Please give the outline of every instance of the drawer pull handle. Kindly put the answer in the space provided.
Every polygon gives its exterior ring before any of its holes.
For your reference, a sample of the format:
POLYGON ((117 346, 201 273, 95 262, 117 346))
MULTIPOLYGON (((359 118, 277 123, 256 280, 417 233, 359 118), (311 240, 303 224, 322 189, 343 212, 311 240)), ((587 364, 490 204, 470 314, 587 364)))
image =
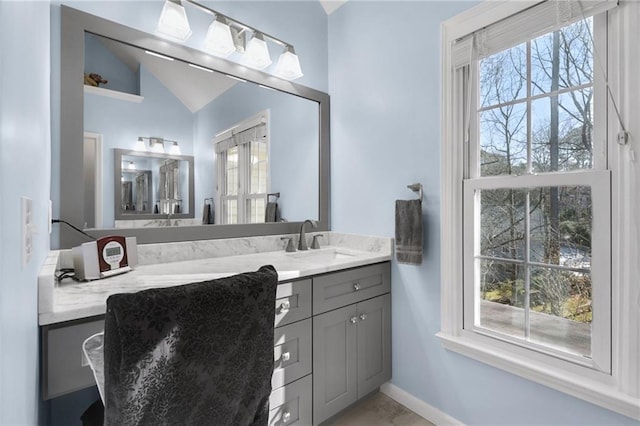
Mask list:
POLYGON ((354 290, 357 291, 361 289, 361 287, 360 283, 355 283, 353 286, 354 290))
POLYGON ((291 417, 291 413, 287 411, 285 411, 282 415, 282 422, 284 423, 288 423, 290 421, 291 417))
POLYGON ((279 307, 279 311, 281 312, 288 311, 290 308, 290 303, 287 299, 287 301, 282 302, 279 307))
POLYGON ((290 360, 290 352, 284 352, 283 354, 282 352, 281 359, 284 363, 285 362, 290 360))
POLYGON ((365 321, 367 317, 366 314, 361 314, 360 316, 360 320, 363 321, 365 321))
POLYGON ((350 322, 353 324, 355 324, 357 321, 358 320, 357 316, 354 316, 350 318, 350 322))

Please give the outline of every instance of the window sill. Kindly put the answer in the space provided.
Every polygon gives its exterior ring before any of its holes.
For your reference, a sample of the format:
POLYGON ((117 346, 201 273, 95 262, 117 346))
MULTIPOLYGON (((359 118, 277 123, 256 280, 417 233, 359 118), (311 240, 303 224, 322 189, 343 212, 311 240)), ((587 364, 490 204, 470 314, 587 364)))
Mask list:
POLYGON ((640 398, 632 397, 619 391, 612 379, 608 376, 609 380, 601 380, 563 368, 559 368, 533 356, 528 358, 520 356, 495 344, 486 342, 486 338, 476 338, 472 336, 457 336, 441 332, 436 334, 444 348, 543 385, 547 386, 562 392, 634 419, 640 420, 640 398))

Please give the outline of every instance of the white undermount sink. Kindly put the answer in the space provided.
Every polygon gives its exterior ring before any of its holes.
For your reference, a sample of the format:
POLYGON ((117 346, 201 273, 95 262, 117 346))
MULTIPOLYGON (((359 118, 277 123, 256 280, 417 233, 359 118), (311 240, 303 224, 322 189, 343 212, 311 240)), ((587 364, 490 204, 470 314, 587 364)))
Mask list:
POLYGON ((304 259, 325 259, 329 260, 333 259, 350 258, 358 254, 347 249, 338 248, 334 247, 329 247, 327 248, 315 249, 311 249, 304 251, 300 251, 286 254, 288 257, 304 259))

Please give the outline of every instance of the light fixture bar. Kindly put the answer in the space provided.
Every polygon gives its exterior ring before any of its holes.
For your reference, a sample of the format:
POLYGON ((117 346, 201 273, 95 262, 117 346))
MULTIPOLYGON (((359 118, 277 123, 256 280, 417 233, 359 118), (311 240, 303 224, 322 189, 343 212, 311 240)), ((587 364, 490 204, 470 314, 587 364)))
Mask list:
POLYGON ((192 0, 184 0, 185 2, 193 5, 203 11, 212 15, 219 16, 224 18, 230 23, 232 23, 241 28, 245 30, 249 30, 254 33, 257 32, 261 34, 265 37, 283 46, 288 46, 291 45, 275 37, 253 27, 249 25, 243 23, 237 20, 217 11, 192 0))

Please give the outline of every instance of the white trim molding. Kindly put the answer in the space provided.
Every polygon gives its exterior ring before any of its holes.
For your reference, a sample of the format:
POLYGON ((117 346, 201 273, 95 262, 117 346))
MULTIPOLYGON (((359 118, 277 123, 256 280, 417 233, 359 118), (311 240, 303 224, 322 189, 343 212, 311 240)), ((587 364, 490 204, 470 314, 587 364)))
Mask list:
POLYGON ((461 426, 465 424, 443 412, 395 385, 389 382, 384 384, 380 387, 380 391, 389 397, 407 408, 425 419, 436 425, 442 426, 446 425, 457 426, 461 426))
MULTIPOLYGON (((607 149, 606 156, 611 174, 611 374, 480 334, 464 328, 463 283, 463 207, 464 147, 458 141, 463 140, 459 117, 465 113, 461 101, 459 74, 453 72, 453 45, 463 37, 541 2, 500 2, 486 1, 442 24, 442 94, 441 131, 442 137, 441 162, 442 166, 441 185, 441 330, 437 335, 445 348, 634 419, 640 420, 640 289, 637 282, 640 275, 640 138, 640 120, 635 119, 640 113, 640 83, 637 78, 640 67, 640 45, 636 37, 640 22, 640 1, 620 0, 617 8, 608 12, 608 52, 597 52, 605 58, 594 58, 594 68, 609 65, 608 83, 611 91, 608 101, 607 149), (629 136, 626 144, 616 143, 618 135, 623 128, 616 114, 617 109, 629 136)), ((392 385, 383 387, 383 392, 427 418, 440 415, 431 413, 430 406, 392 385)))

